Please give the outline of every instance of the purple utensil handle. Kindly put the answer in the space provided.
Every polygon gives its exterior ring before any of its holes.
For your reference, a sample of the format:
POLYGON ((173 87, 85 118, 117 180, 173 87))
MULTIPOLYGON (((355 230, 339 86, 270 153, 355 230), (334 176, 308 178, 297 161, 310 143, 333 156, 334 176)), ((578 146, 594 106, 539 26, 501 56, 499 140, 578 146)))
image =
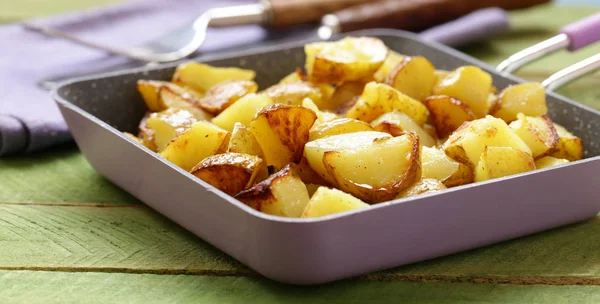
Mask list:
POLYGON ((576 22, 563 27, 560 32, 568 36, 570 42, 568 48, 569 51, 574 51, 578 49, 582 48, 595 42, 600 40, 600 13, 596 13, 583 19, 576 22))
POLYGON ((509 20, 507 12, 502 9, 493 7, 489 8, 481 9, 450 22, 431 28, 420 33, 420 37, 427 40, 434 41, 450 46, 455 47, 476 41, 483 40, 495 35, 505 32, 510 28, 509 20))

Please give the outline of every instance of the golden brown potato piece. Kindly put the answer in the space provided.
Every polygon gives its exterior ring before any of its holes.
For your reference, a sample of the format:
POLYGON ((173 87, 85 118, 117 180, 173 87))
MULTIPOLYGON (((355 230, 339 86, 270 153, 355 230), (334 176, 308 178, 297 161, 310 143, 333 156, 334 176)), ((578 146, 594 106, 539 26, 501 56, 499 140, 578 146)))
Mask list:
POLYGON ((409 187, 421 178, 421 161, 420 157, 421 147, 418 136, 411 131, 401 136, 374 141, 372 144, 351 149, 324 152, 323 163, 328 174, 333 178, 336 187, 370 204, 379 203, 393 199, 398 193, 409 187))
POLYGON ((191 125, 198 121, 190 111, 183 109, 171 108, 160 112, 152 113, 145 122, 147 128, 151 130, 154 143, 157 152, 161 152, 173 139, 191 127, 191 125))
POLYGON ((218 153, 225 146, 229 139, 230 133, 206 121, 200 121, 191 125, 191 127, 171 141, 161 153, 160 155, 167 160, 189 172, 194 166, 207 157, 218 153))
POLYGON ((554 123, 555 130, 556 130, 559 137, 559 142, 557 146, 552 150, 549 156, 566 159, 570 161, 574 161, 582 159, 583 153, 583 148, 581 139, 571 133, 565 128, 558 124, 554 123))
POLYGON ((347 81, 361 80, 372 77, 383 63, 387 55, 388 49, 382 41, 376 38, 366 37, 348 37, 334 42, 318 42, 305 45, 306 61, 305 67, 310 81, 337 84, 347 81))
POLYGON ((301 159, 305 143, 308 141, 309 131, 318 116, 311 110, 300 106, 295 106, 280 104, 274 104, 268 106, 261 110, 251 122, 251 131, 261 146, 264 153, 266 162, 268 166, 274 166, 277 170, 292 162, 297 162, 301 159))
POLYGON ((570 162, 566 159, 561 159, 549 156, 545 156, 535 160, 535 165, 536 169, 541 169, 560 165, 565 164, 570 162))
POLYGON ((336 88, 334 93, 330 100, 321 107, 322 109, 327 110, 336 110, 345 104, 356 98, 358 98, 362 93, 366 84, 365 82, 359 81, 354 81, 350 82, 346 82, 336 88))
POLYGON ((274 85, 266 89, 264 93, 275 103, 280 103, 290 105, 301 105, 303 100, 306 98, 310 98, 314 103, 318 105, 322 103, 322 95, 319 88, 309 82, 303 81, 297 81, 295 82, 287 82, 274 85))
POLYGON ((302 102, 302 106, 305 108, 312 110, 317 116, 317 121, 315 122, 315 126, 318 123, 330 121, 338 118, 337 114, 319 110, 319 109, 315 103, 309 98, 305 98, 302 102))
POLYGON ((301 68, 297 68, 295 71, 287 75, 287 76, 280 80, 278 84, 295 83, 300 82, 304 82, 312 85, 318 88, 321 98, 319 101, 319 107, 323 109, 327 109, 326 104, 329 103, 330 98, 333 96, 336 89, 334 86, 328 83, 321 83, 309 82, 306 75, 303 75, 301 68))
POLYGON ((183 89, 179 87, 175 87, 165 86, 160 89, 159 94, 159 102, 162 108, 167 109, 183 109, 187 110, 192 113, 197 120, 209 120, 213 118, 211 114, 205 111, 197 105, 198 98, 194 97, 191 97, 192 95, 186 91, 182 91, 183 89))
POLYGON ((396 196, 396 199, 412 197, 428 193, 432 193, 447 189, 447 188, 443 183, 436 179, 428 178, 423 178, 408 188, 401 192, 396 196))
POLYGON ((137 88, 140 93, 150 112, 156 112, 164 110, 164 109, 159 102, 159 92, 161 87, 165 86, 174 85, 169 82, 164 81, 146 80, 137 80, 137 88))
POLYGON ((330 151, 338 151, 360 147, 371 146, 374 142, 393 137, 387 133, 370 131, 349 133, 325 137, 320 139, 308 142, 305 146, 304 151, 304 155, 313 170, 326 180, 333 183, 333 178, 327 174, 326 170, 323 164, 324 153, 330 151))
POLYGON ((266 106, 272 104, 271 98, 263 94, 257 94, 251 93, 241 98, 222 112, 219 115, 212 119, 212 123, 222 128, 231 132, 237 122, 241 123, 246 126, 249 126, 251 121, 260 110, 266 106))
POLYGON ((545 97, 545 88, 539 83, 524 83, 510 86, 504 89, 499 95, 498 100, 490 110, 490 114, 506 121, 507 123, 517 119, 517 114, 522 113, 528 116, 539 116, 547 114, 547 109, 545 97))
POLYGON ((432 178, 440 181, 447 187, 459 186, 473 182, 473 168, 454 160, 445 154, 442 150, 435 148, 423 147, 421 155, 422 173, 422 179, 432 178))
POLYGON ((463 66, 453 71, 444 78, 433 90, 434 95, 446 95, 457 99, 469 106, 477 118, 484 117, 488 111, 488 99, 492 84, 492 79, 490 74, 475 66, 463 66))
POLYGON ((154 138, 154 131, 150 128, 147 125, 147 120, 152 113, 151 112, 147 112, 140 122, 138 129, 139 131, 138 136, 141 140, 142 144, 152 151, 157 152, 157 147, 154 138))
POLYGON ((464 122, 473 120, 475 119, 475 115, 469 107, 458 99, 442 95, 437 95, 426 98, 424 102, 429 111, 432 120, 438 135, 442 138, 449 136, 453 132, 461 126, 464 122))
POLYGON ((332 214, 339 213, 356 209, 367 208, 370 206, 361 200, 339 190, 325 187, 319 187, 309 201, 304 210, 301 217, 304 218, 309 218, 320 217, 332 214))
POLYGON ((252 186, 256 180, 266 179, 268 174, 261 158, 252 155, 236 153, 225 153, 210 156, 204 159, 191 170, 192 174, 227 194, 232 196, 252 186), (258 177, 261 172, 265 176, 258 177))
POLYGON ((150 112, 157 112, 165 110, 169 108, 184 108, 189 110, 197 116, 199 120, 205 119, 204 116, 208 113, 203 113, 202 109, 196 107, 196 103, 201 96, 201 94, 192 90, 184 88, 176 84, 164 81, 148 80, 137 80, 137 86, 138 90, 142 96, 150 112))
POLYGON ((235 196, 235 198, 255 209, 268 214, 286 217, 300 217, 309 200, 309 195, 306 186, 297 175, 291 165, 287 165, 279 171, 272 175, 267 179, 246 190, 242 191, 235 196))
POLYGON ((434 73, 436 77, 436 81, 434 87, 438 86, 445 77, 449 74, 450 74, 450 71, 444 70, 435 70, 434 73))
POLYGON ((509 147, 500 147, 488 146, 483 151, 480 157, 480 159, 475 170, 475 181, 478 182, 525 172, 535 170, 535 164, 531 154, 527 153, 515 148, 509 147))
POLYGON ((355 104, 359 101, 360 97, 361 96, 355 96, 355 97, 339 106, 335 109, 335 113, 343 117, 345 117, 348 111, 353 108, 355 104))
POLYGON ((429 112, 425 106, 420 102, 385 84, 381 84, 374 82, 370 82, 366 85, 361 97, 351 109, 346 113, 346 117, 351 118, 358 119, 366 122, 370 122, 385 113, 395 110, 402 112, 408 115, 419 125, 423 125, 427 120, 429 112))
POLYGON ((295 171, 304 183, 308 184, 325 185, 329 185, 331 184, 327 181, 320 175, 315 171, 312 168, 308 162, 308 160, 303 156, 300 161, 295 167, 295 171))
POLYGON ((432 91, 437 79, 435 72, 435 68, 431 62, 424 57, 420 56, 416 56, 412 57, 405 57, 403 61, 393 69, 386 79, 386 83, 405 94, 417 100, 422 100, 431 95, 432 91))
POLYGON ((536 158, 543 156, 549 153, 551 149, 555 148, 559 142, 559 137, 554 127, 553 123, 547 115, 543 115, 538 117, 532 117, 526 116, 521 113, 519 113, 516 120, 510 123, 509 127, 528 145, 532 152, 533 157, 536 158))
POLYGON ((254 81, 248 80, 231 80, 229 81, 225 81, 215 85, 208 90, 202 98, 198 101, 198 105, 206 111, 215 115, 220 113, 232 104, 244 96, 251 93, 255 93, 259 87, 254 81))
POLYGON ((219 83, 230 80, 253 80, 256 73, 251 70, 242 69, 234 67, 214 67, 203 63, 195 62, 182 63, 177 67, 172 79, 172 82, 182 86, 186 86, 203 93, 208 91, 210 88, 219 83))
POLYGON ((128 132, 123 132, 123 134, 136 142, 143 145, 143 143, 142 139, 128 132))
POLYGON ((532 154, 531 150, 522 139, 518 137, 508 125, 502 120, 489 115, 484 118, 471 121, 464 124, 449 137, 442 147, 447 155, 460 162, 473 167, 478 163, 481 155, 486 147, 512 147, 520 150, 530 155, 532 154))
POLYGON ((309 141, 311 141, 328 136, 349 133, 365 131, 373 131, 374 129, 368 124, 362 121, 357 120, 348 118, 339 118, 333 120, 316 124, 311 129, 309 135, 309 141))
POLYGON ((423 146, 431 147, 436 145, 437 141, 411 118, 407 115, 401 112, 393 111, 384 114, 372 121, 371 125, 375 131, 385 132, 390 134, 393 136, 399 136, 407 132, 413 132, 418 135, 423 146))
POLYGON ((389 49, 387 56, 380 68, 377 70, 373 76, 374 80, 381 83, 385 81, 390 73, 403 61, 406 56, 403 55, 389 49))
POLYGON ((249 128, 240 123, 235 123, 227 149, 227 152, 242 153, 257 156, 264 160, 264 154, 260 145, 254 136, 249 128))

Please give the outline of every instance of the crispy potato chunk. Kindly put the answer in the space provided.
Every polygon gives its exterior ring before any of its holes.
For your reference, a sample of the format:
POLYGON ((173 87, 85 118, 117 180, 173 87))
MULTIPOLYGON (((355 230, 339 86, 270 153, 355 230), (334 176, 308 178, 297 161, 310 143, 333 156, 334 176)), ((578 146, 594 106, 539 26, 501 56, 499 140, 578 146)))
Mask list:
POLYGON ((545 156, 535 160, 535 165, 536 169, 541 169, 560 165, 565 164, 570 162, 566 159, 561 159, 549 156, 545 156))
POLYGON ((295 171, 304 183, 309 184, 323 185, 327 186, 331 184, 327 181, 315 171, 313 170, 305 156, 303 156, 300 161, 295 167, 295 171))
POLYGON ((149 112, 156 112, 164 110, 164 109, 159 102, 159 93, 160 87, 174 85, 166 81, 144 80, 137 80, 137 88, 148 108, 149 112))
POLYGON ((316 120, 315 125, 318 123, 330 121, 338 118, 337 114, 319 110, 319 109, 315 103, 309 98, 305 98, 302 102, 302 106, 313 111, 317 116, 317 122, 316 120))
POLYGON ((448 188, 444 184, 436 179, 430 178, 423 178, 408 188, 401 192, 396 196, 397 199, 417 196, 423 194, 437 192, 448 188))
POLYGON ((157 112, 165 110, 169 108, 184 108, 189 110, 197 116, 199 120, 203 120, 205 115, 209 113, 203 113, 202 109, 196 107, 196 103, 201 96, 201 94, 192 90, 184 88, 176 84, 164 81, 148 80, 137 80, 137 87, 150 112, 157 112))
POLYGON ((148 129, 152 130, 153 134, 153 140, 156 147, 156 151, 160 152, 176 137, 190 128, 192 124, 198 121, 192 113, 188 110, 171 108, 161 112, 152 113, 145 122, 148 129))
POLYGON ((318 87, 309 82, 303 81, 298 81, 294 82, 287 82, 274 85, 265 90, 265 94, 270 97, 273 103, 279 103, 291 105, 301 105, 303 100, 306 98, 310 98, 314 103, 318 105, 322 103, 322 95, 318 87))
POLYGON ((488 115, 484 118, 479 119, 465 123, 449 137, 442 147, 447 155, 458 161, 473 167, 479 162, 480 155, 486 147, 513 147, 531 155, 531 149, 513 131, 503 120, 488 115))
POLYGON ((533 157, 536 158, 543 156, 549 153, 551 149, 555 148, 559 142, 559 137, 549 117, 545 115, 537 117, 529 117, 519 113, 516 120, 510 123, 509 127, 528 145, 532 152, 533 157))
POLYGON ((427 97, 424 102, 430 113, 434 125, 438 135, 442 138, 449 136, 453 132, 461 126, 464 122, 474 120, 476 116, 468 106, 459 100, 452 97, 441 95, 427 97))
POLYGON ((346 149, 351 149, 359 147, 371 146, 376 141, 380 141, 387 138, 391 138, 392 136, 386 133, 370 131, 351 133, 329 136, 316 140, 310 141, 305 145, 304 154, 311 167, 322 177, 329 182, 333 182, 333 178, 327 173, 323 163, 323 159, 325 152, 332 151, 340 151, 346 149))
POLYGON ((423 146, 431 147, 436 145, 436 139, 432 136, 407 115, 401 112, 393 111, 384 114, 372 121, 371 125, 375 131, 385 132, 390 134, 393 136, 399 136, 407 132, 413 132, 418 135, 423 146))
POLYGON ((413 57, 405 57, 403 61, 395 67, 386 79, 386 83, 405 94, 417 100, 422 100, 431 95, 432 91, 437 79, 435 72, 435 68, 431 62, 424 57, 420 56, 415 56, 413 57))
POLYGON ((438 86, 444 78, 450 74, 450 71, 444 70, 436 70, 435 69, 434 74, 436 77, 436 81, 434 87, 434 88, 438 86))
POLYGON ((446 95, 457 99, 469 106, 475 115, 479 118, 485 116, 488 111, 488 97, 492 87, 492 79, 490 74, 475 66, 463 66, 453 71, 444 78, 433 90, 434 95, 446 95))
POLYGON ((260 110, 268 105, 272 104, 271 100, 268 96, 261 94, 257 94, 251 93, 241 98, 222 112, 219 115, 212 119, 212 123, 228 131, 232 131, 236 123, 239 122, 246 126, 249 126, 251 121, 260 110))
POLYGON ((156 144, 154 138, 154 131, 150 128, 147 125, 147 120, 152 113, 151 112, 147 112, 140 122, 138 129, 139 131, 138 136, 140 139, 142 144, 152 151, 157 152, 157 149, 156 144))
POLYGON ((352 149, 324 152, 323 163, 328 173, 333 179, 336 187, 370 204, 379 203, 393 199, 399 192, 409 187, 421 178, 421 160, 420 156, 421 148, 418 136, 410 131, 402 136, 373 141, 370 145, 362 146, 352 149))
POLYGON ((374 80, 381 83, 385 82, 388 76, 388 75, 407 57, 392 50, 388 50, 387 56, 380 68, 377 70, 373 76, 374 80))
POLYGON ((297 68, 296 71, 289 74, 287 76, 280 80, 278 84, 295 83, 300 82, 304 82, 318 88, 321 98, 319 101, 319 107, 323 109, 329 109, 325 106, 329 103, 330 97, 331 99, 337 89, 332 85, 328 83, 321 83, 309 82, 307 79, 308 77, 302 74, 301 68, 297 68))
POLYGON ((535 170, 535 164, 531 154, 524 152, 521 150, 511 147, 502 147, 488 146, 483 151, 481 155, 475 171, 475 181, 478 182, 525 172, 535 170))
POLYGON ((351 118, 358 119, 366 122, 370 122, 385 113, 395 110, 405 113, 413 119, 417 124, 422 125, 426 122, 429 112, 425 106, 420 102, 385 84, 380 84, 375 82, 371 82, 366 85, 361 97, 351 109, 346 113, 346 117, 351 118))
POLYGON ((191 127, 171 141, 161 153, 160 155, 167 160, 189 172, 194 166, 207 157, 218 153, 222 149, 222 146, 228 142, 230 133, 222 129, 207 121, 200 121, 191 125, 191 127))
POLYGON ((238 122, 239 123, 235 123, 227 149, 227 152, 242 153, 257 156, 264 160, 264 154, 260 145, 254 136, 249 128, 238 122))
POLYGON ((362 121, 357 120, 348 118, 339 118, 333 120, 316 124, 310 131, 309 136, 309 141, 317 140, 317 139, 333 135, 365 131, 373 131, 374 129, 368 124, 362 121))
POLYGON ((582 159, 583 153, 583 148, 581 139, 571 133, 564 127, 555 123, 553 123, 559 137, 559 142, 557 146, 552 150, 549 156, 566 159, 570 161, 574 161, 582 159))
POLYGON ((203 63, 195 62, 189 62, 178 65, 172 78, 172 82, 180 85, 189 87, 202 93, 207 92, 210 88, 219 83, 230 80, 253 80, 256 73, 251 70, 242 69, 234 67, 214 67, 203 63))
POLYGON ((261 158, 252 155, 236 153, 225 153, 210 156, 204 159, 191 170, 192 174, 229 195, 234 195, 252 186, 256 180, 266 179, 268 174, 261 158))
POLYGON ((498 100, 490 110, 490 114, 509 122, 517 119, 517 114, 522 113, 528 116, 539 116, 547 114, 547 109, 545 95, 545 88, 539 83, 527 83, 509 86, 500 93, 498 100))
POLYGON ((299 106, 293 106, 281 104, 274 104, 268 106, 261 110, 251 122, 251 131, 261 146, 264 153, 266 162, 268 166, 273 166, 278 170, 289 163, 300 161, 305 143, 308 141, 309 131, 316 119, 316 115, 312 110, 299 106))
POLYGON ((206 111, 215 115, 220 113, 232 104, 244 96, 251 93, 255 93, 259 87, 254 81, 246 80, 232 80, 230 81, 225 81, 217 84, 210 88, 198 102, 199 106, 203 108, 206 111))
POLYGON ((459 186, 473 182, 473 169, 466 165, 458 162, 446 155, 443 151, 436 148, 423 147, 421 155, 422 177, 424 179, 435 179, 440 181, 447 187, 459 186))
POLYGON ((341 83, 347 81, 352 81, 365 79, 371 77, 380 67, 383 63, 387 55, 388 49, 382 41, 376 38, 366 37, 348 37, 334 42, 318 42, 305 45, 306 61, 306 70, 310 81, 329 83, 341 83))
POLYGON ((304 218, 311 218, 320 217, 332 214, 339 213, 356 209, 367 208, 370 206, 359 199, 339 190, 325 187, 319 187, 309 201, 304 210, 301 217, 304 218))
POLYGON ((160 89, 159 94, 159 102, 164 109, 168 109, 172 108, 179 109, 183 109, 187 110, 192 113, 197 120, 209 120, 213 118, 211 114, 205 111, 201 107, 196 106, 197 102, 197 98, 191 97, 192 95, 180 88, 178 89, 173 89, 176 87, 165 86, 160 89))
POLYGON ((246 190, 242 191, 235 196, 235 198, 255 209, 268 214, 286 217, 300 217, 309 200, 309 195, 306 186, 297 175, 291 165, 287 165, 279 171, 272 175, 267 179, 246 190))
POLYGON ((327 110, 331 110, 333 111, 344 105, 346 103, 354 99, 359 97, 362 93, 366 84, 365 82, 359 81, 353 81, 349 82, 346 82, 336 88, 334 94, 327 103, 323 104, 321 108, 327 110))

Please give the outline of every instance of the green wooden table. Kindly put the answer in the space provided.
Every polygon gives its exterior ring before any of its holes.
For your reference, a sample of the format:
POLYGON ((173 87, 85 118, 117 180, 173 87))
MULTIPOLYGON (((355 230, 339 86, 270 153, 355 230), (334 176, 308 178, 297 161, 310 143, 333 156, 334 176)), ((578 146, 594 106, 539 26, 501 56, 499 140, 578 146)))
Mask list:
MULTIPOLYGON (((600 302, 600 217, 565 227, 479 249, 421 263, 374 273, 350 280, 312 287, 287 286, 265 279, 145 206, 134 198, 113 185, 93 170, 72 143, 43 153, 0 159, 0 303, 27 302, 59 303, 82 302, 186 303, 190 302, 225 303, 249 302, 264 303, 286 302, 335 303, 371 302, 448 303, 475 302, 498 303, 587 303, 600 302)), ((512 14, 514 30, 508 34, 463 50, 493 64, 525 46, 554 35, 560 26, 593 12, 594 8, 571 8, 547 6, 512 14)), ((13 21, 20 18, 86 7, 95 1, 53 1, 53 6, 38 0, 0 3, 0 21, 13 21), (34 10, 20 8, 33 5, 34 10)), ((556 70, 600 51, 600 46, 595 46, 571 55, 560 53, 531 65, 520 72, 520 76, 532 80, 540 80, 556 70)), ((592 75, 571 84, 559 91, 580 102, 600 108, 599 76, 592 75)))

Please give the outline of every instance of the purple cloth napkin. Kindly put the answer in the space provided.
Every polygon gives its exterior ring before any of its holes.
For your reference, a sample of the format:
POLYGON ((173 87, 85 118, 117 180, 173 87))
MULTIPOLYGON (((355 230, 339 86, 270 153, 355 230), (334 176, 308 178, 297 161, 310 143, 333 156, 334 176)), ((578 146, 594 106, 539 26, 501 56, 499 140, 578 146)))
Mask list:
MULTIPOLYGON (((66 124, 48 92, 38 86, 40 80, 62 77, 106 69, 127 63, 128 59, 108 55, 104 52, 87 48, 59 39, 26 30, 19 23, 0 27, 0 99, 0 156, 10 154, 35 151, 71 140, 66 124)), ((155 40, 159 37, 190 23, 203 12, 214 7, 223 7, 253 3, 258 0, 137 0, 132 2, 38 20, 34 22, 60 29, 90 40, 119 46, 138 45, 155 40)), ((476 30, 487 23, 485 34, 489 35, 507 30, 507 15, 497 9, 488 12, 478 13, 477 17, 464 17, 446 25, 442 25, 423 33, 425 38, 441 41, 451 45, 484 38, 481 31, 476 30)), ((209 29, 205 43, 198 52, 202 54, 269 40, 288 40, 296 38, 305 38, 314 28, 301 28, 286 32, 268 31, 258 25, 230 28, 209 29)))

